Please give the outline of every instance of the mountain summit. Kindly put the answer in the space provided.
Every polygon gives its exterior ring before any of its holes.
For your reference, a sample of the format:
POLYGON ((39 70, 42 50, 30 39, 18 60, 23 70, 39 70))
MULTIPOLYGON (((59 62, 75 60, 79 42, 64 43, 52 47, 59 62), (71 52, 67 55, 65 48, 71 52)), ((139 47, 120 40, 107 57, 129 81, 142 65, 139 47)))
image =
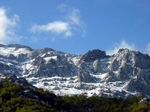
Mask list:
POLYGON ((27 46, 20 45, 16 44, 12 44, 10 45, 0 45, 0 77, 2 78, 10 75, 16 75, 17 77, 21 77, 25 78, 31 84, 37 87, 46 89, 60 95, 75 95, 82 94, 90 96, 95 95, 113 97, 129 97, 129 96, 142 94, 149 98, 150 94, 149 90, 150 86, 150 56, 146 54, 142 54, 142 53, 138 51, 134 51, 127 49, 121 49, 115 54, 111 56, 106 55, 105 51, 102 51, 98 49, 91 50, 86 53, 82 55, 76 55, 62 52, 49 48, 37 49, 33 49, 27 46))

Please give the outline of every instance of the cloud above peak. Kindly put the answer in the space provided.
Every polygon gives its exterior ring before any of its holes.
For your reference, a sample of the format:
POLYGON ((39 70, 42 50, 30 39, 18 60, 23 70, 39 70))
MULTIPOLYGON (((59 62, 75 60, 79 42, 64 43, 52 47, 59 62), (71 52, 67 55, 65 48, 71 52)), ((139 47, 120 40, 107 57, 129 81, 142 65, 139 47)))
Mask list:
POLYGON ((16 26, 19 19, 19 16, 17 15, 13 15, 12 17, 8 16, 7 11, 4 7, 0 7, 0 43, 2 44, 6 44, 10 42, 12 39, 13 41, 12 36, 13 34, 14 36, 14 29, 16 26))
POLYGON ((126 48, 132 50, 136 50, 136 48, 134 44, 130 44, 128 43, 124 40, 123 40, 119 43, 115 43, 114 48, 110 50, 107 51, 107 54, 112 55, 118 52, 118 50, 122 48, 126 48))
POLYGON ((148 45, 147 43, 146 49, 146 53, 150 55, 150 42, 148 45))
POLYGON ((83 30, 83 26, 80 15, 80 11, 77 9, 73 8, 69 8, 65 5, 61 5, 60 7, 59 5, 59 9, 60 11, 65 13, 65 16, 60 19, 61 20, 51 21, 46 24, 36 24, 32 25, 30 31, 33 33, 47 33, 54 34, 60 36, 60 35, 64 37, 65 38, 71 37, 72 36, 76 33, 81 33, 83 30), (65 10, 67 9, 70 11, 65 10))

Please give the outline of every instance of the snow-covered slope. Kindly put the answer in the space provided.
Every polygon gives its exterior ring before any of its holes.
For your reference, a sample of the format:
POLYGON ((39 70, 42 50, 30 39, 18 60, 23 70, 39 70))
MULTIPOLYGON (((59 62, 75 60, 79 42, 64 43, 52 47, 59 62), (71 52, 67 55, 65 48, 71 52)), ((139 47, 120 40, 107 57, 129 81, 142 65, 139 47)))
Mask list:
POLYGON ((115 55, 109 56, 103 51, 97 49, 91 50, 86 53, 82 55, 77 55, 61 52, 50 48, 38 49, 33 49, 27 46, 13 44, 10 45, 0 45, 0 76, 4 77, 8 75, 15 75, 18 77, 23 77, 27 79, 30 83, 37 87, 42 88, 48 89, 48 90, 60 95, 75 95, 82 94, 90 96, 95 95, 114 97, 128 97, 128 96, 141 94, 146 96, 150 96, 150 55, 143 54, 137 51, 132 51, 128 49, 120 49, 115 55))

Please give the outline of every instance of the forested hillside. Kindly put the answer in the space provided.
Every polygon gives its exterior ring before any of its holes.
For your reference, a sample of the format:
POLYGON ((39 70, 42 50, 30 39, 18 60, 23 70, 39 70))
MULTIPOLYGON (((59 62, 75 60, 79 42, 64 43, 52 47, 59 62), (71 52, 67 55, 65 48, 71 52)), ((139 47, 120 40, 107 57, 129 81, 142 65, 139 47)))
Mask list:
POLYGON ((108 98, 100 97, 96 96, 88 97, 82 95, 78 96, 57 96, 45 90, 36 88, 29 84, 24 80, 23 79, 19 79, 11 78, 12 77, 0 80, 0 112, 148 112, 147 110, 148 106, 148 102, 146 101, 139 103, 139 101, 143 98, 141 97, 134 97, 126 99, 112 98, 108 98))

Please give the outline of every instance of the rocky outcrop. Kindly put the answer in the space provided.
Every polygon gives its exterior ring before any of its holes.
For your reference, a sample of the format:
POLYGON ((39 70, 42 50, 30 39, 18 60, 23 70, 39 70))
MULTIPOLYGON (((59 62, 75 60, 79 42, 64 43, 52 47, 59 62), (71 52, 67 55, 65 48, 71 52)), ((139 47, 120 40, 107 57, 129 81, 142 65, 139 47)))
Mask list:
POLYGON ((93 67, 94 73, 97 73, 102 72, 101 65, 101 63, 99 59, 96 59, 93 63, 93 67))
POLYGON ((80 61, 91 62, 97 59, 104 58, 108 56, 106 55, 105 51, 102 51, 98 49, 93 49, 95 50, 91 50, 86 53, 82 56, 80 61))

